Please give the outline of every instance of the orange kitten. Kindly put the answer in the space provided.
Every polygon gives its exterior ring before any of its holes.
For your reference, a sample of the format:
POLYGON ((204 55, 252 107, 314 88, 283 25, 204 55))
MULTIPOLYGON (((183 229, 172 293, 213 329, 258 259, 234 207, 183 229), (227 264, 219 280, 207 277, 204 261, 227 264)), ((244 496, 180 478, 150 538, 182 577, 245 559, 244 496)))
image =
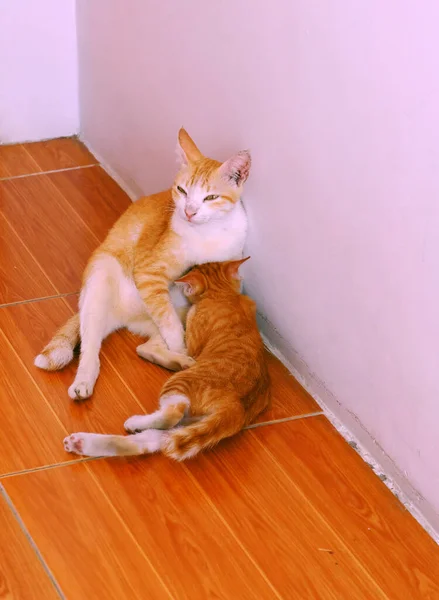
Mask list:
POLYGON ((64 439, 64 446, 67 451, 88 456, 140 455, 159 451, 176 460, 183 460, 194 456, 204 449, 213 447, 221 440, 237 433, 268 407, 270 400, 270 382, 264 355, 264 347, 256 323, 256 305, 249 297, 240 294, 239 266, 245 260, 206 264, 193 269, 178 281, 192 305, 187 316, 186 336, 189 355, 195 358, 196 364, 187 370, 174 374, 162 388, 158 410, 151 414, 131 417, 125 422, 125 429, 130 432, 140 432, 130 436, 105 435, 89 433, 75 433, 64 439))
POLYGON ((79 304, 79 313, 71 317, 36 358, 35 366, 48 370, 61 369, 72 360, 74 347, 81 341, 81 354, 77 374, 68 392, 71 399, 85 399, 92 394, 100 369, 99 356, 102 340, 114 330, 125 327, 134 333, 151 339, 136 349, 140 355, 173 370, 185 368, 194 363, 185 350, 183 325, 171 299, 169 288, 173 281, 196 264, 241 258, 247 229, 247 220, 240 198, 250 167, 250 154, 241 151, 223 164, 203 156, 184 129, 179 132, 179 148, 182 164, 171 189, 139 200, 131 205, 115 224, 104 241, 91 257, 84 274, 79 304))

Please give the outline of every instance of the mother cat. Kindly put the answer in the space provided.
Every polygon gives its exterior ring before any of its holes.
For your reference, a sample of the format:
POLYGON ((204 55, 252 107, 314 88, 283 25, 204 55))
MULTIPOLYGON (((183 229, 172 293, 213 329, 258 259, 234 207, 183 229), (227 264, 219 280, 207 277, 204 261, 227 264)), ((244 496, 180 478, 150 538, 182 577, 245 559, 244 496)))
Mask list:
POLYGON ((174 370, 188 368, 194 361, 186 355, 183 325, 171 299, 169 285, 193 265, 241 258, 247 230, 247 219, 240 199, 243 186, 249 175, 251 159, 247 151, 240 152, 223 163, 204 157, 185 130, 181 129, 178 136, 181 167, 171 189, 139 200, 131 205, 115 224, 102 244, 92 255, 85 270, 79 303, 79 313, 71 317, 36 358, 35 366, 48 370, 61 369, 72 360, 75 347, 81 339, 81 353, 76 378, 67 392, 72 399, 85 399, 92 394, 100 369, 99 353, 103 339, 115 330, 126 326, 133 333, 150 338, 136 350, 143 357, 174 370))

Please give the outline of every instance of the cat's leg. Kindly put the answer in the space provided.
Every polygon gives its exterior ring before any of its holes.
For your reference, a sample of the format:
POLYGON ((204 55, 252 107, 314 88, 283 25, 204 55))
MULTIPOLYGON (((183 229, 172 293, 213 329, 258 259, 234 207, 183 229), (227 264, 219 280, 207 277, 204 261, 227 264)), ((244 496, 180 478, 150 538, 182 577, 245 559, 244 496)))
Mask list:
POLYGON ((146 343, 139 345, 136 349, 138 355, 148 361, 161 366, 172 371, 178 371, 186 369, 194 365, 195 364, 195 360, 186 354, 179 353, 170 351, 159 333, 149 339, 146 343))
POLYGON ((100 256, 91 266, 90 271, 81 292, 79 305, 80 323, 81 351, 78 369, 74 381, 68 390, 69 397, 76 400, 85 399, 92 395, 95 384, 99 374, 100 366, 99 354, 103 339, 110 333, 120 326, 112 311, 112 307, 117 305, 117 297, 118 289, 117 282, 118 270, 121 271, 120 266, 112 256, 100 256))
MULTIPOLYGON (((150 338, 147 342, 137 346, 136 350, 138 355, 148 361, 173 371, 177 371, 185 369, 195 364, 195 361, 186 354, 171 352, 166 345, 158 329, 146 313, 141 316, 137 315, 129 320, 126 325, 129 331, 137 335, 150 338)), ((189 307, 178 307, 176 310, 183 324, 186 318, 187 312, 189 307)))
POLYGON ((68 452, 84 456, 100 457, 141 455, 160 451, 163 433, 164 432, 156 430, 148 430, 137 434, 128 436, 116 435, 109 435, 79 432, 67 436, 64 440, 64 448, 68 452))
MULTIPOLYGON (((196 362, 185 353, 170 351, 163 338, 158 328, 146 312, 140 319, 137 315, 127 323, 127 327, 132 333, 146 337, 150 337, 148 341, 140 345, 136 348, 137 354, 144 359, 173 371, 177 371, 187 369, 196 362)), ((171 289, 170 296, 174 310, 184 328, 188 311, 190 307, 186 299, 181 294, 177 287, 173 286, 171 289)))
POLYGON ((135 270, 134 276, 136 285, 142 300, 150 316, 160 333, 169 350, 172 352, 180 354, 186 354, 183 325, 172 303, 169 291, 169 279, 165 274, 154 272, 148 272, 148 267, 140 263, 135 270))
POLYGON ((182 421, 189 411, 190 406, 190 402, 187 396, 183 394, 175 394, 172 393, 161 396, 160 400, 160 406, 158 410, 153 413, 145 415, 136 415, 129 418, 124 425, 125 429, 130 433, 141 431, 148 429, 169 429, 174 427, 182 421))

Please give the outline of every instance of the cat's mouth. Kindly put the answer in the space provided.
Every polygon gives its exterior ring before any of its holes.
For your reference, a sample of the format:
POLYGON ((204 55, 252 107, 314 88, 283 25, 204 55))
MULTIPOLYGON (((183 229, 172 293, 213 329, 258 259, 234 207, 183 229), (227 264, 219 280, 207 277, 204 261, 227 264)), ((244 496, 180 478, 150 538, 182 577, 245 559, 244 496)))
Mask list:
POLYGON ((195 215, 189 216, 185 215, 184 218, 186 221, 187 222, 192 225, 197 225, 203 223, 203 222, 202 218, 201 220, 195 215))

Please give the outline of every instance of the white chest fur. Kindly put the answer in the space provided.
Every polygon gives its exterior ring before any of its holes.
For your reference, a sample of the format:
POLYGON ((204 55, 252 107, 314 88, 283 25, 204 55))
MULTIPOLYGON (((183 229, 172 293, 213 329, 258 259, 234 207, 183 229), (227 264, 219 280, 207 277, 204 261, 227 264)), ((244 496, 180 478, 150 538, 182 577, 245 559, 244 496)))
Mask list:
POLYGON ((234 209, 219 219, 212 220, 202 224, 192 224, 182 219, 175 213, 171 228, 181 237, 181 253, 180 257, 186 268, 208 262, 218 262, 240 258, 242 254, 247 232, 247 218, 241 202, 235 205, 234 209))

